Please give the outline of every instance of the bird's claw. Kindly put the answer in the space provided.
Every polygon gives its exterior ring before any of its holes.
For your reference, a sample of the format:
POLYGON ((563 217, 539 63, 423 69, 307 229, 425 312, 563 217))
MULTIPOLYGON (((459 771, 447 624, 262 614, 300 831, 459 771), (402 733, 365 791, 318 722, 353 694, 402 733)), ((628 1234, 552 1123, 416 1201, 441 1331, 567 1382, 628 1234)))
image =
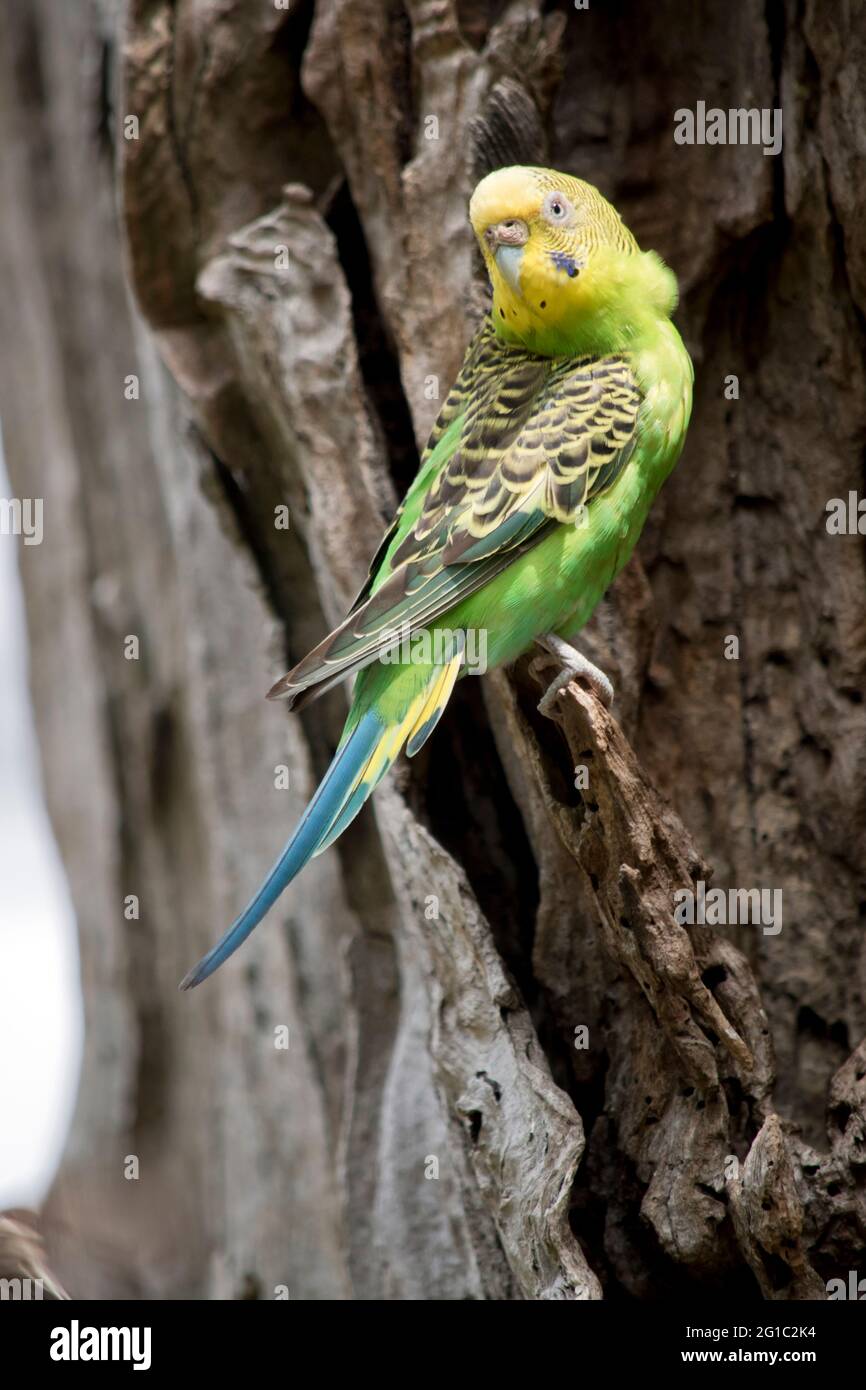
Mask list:
POLYGON ((552 716, 554 702, 565 687, 574 679, 585 681, 605 706, 610 708, 614 695, 613 686, 606 674, 570 645, 553 634, 546 634, 538 640, 539 644, 562 662, 563 670, 550 685, 538 704, 538 711, 548 717, 552 716))

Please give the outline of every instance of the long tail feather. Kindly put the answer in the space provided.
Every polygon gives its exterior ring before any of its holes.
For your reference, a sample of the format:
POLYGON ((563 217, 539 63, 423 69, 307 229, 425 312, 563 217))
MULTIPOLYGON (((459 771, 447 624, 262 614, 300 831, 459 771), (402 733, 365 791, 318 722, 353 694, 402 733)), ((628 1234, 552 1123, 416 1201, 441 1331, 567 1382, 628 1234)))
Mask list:
POLYGON ((363 768, 382 737, 383 725, 371 709, 363 715, 336 753, 329 768, 291 838, 255 896, 218 943, 186 975, 180 985, 181 990, 191 989, 207 978, 237 950, 263 918, 287 886, 312 857, 341 810, 348 791, 353 786, 357 772, 363 768))
MULTIPOLYGON (((414 667, 393 668, 388 679, 388 714, 383 711, 374 689, 367 690, 367 708, 348 728, 329 768, 289 842, 251 902, 213 949, 187 973, 179 988, 189 990, 204 981, 239 948, 292 881, 313 856, 323 851, 347 828, 409 739, 411 753, 416 752, 435 726, 450 695, 461 666, 463 648, 461 640, 452 658, 444 666, 414 667)), ((364 680, 384 680, 384 667, 364 680)), ((357 687, 356 702, 362 689, 357 687)))

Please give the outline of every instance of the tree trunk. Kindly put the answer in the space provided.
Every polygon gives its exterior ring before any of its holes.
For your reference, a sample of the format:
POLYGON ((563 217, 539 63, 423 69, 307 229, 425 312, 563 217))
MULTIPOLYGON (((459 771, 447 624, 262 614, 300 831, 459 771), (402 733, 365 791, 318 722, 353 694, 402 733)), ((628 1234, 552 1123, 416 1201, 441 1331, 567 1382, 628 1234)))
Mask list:
POLYGON ((87 1029, 78 1114, 45 1220, 56 1271, 72 1296, 364 1299, 718 1298, 813 1299, 863 1261, 866 1147, 866 882, 866 595, 862 538, 829 533, 826 504, 864 486, 866 33, 847 9, 805 4, 546 6, 538 0, 293 0, 290 6, 234 0, 10 1, 0 14, 0 322, 7 347, 0 402, 14 495, 45 499, 45 544, 21 551, 47 797, 78 911, 87 1029), (631 561, 584 635, 583 646, 615 679, 614 719, 574 684, 551 722, 535 706, 556 668, 545 657, 461 686, 425 753, 398 768, 336 847, 312 863, 233 964, 191 996, 175 990, 186 968, 222 931, 271 863, 329 760, 347 707, 345 688, 289 718, 261 694, 340 617, 357 590, 486 302, 465 208, 475 179, 492 167, 546 162, 595 182, 680 278, 679 324, 697 367, 695 410, 685 453, 631 561), (675 111, 710 105, 783 110, 784 149, 674 142, 675 111), (674 893, 711 880, 716 887, 781 891, 782 927, 679 925, 674 893))

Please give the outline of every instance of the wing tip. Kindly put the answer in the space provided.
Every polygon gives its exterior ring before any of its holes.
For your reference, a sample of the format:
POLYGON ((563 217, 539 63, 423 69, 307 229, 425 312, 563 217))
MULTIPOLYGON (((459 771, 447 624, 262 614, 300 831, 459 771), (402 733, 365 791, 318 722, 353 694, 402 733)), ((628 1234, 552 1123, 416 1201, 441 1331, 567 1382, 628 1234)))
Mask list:
POLYGON ((289 681, 288 676, 283 676, 276 682, 272 686, 268 691, 265 698, 272 701, 290 697, 293 689, 292 683, 289 681))

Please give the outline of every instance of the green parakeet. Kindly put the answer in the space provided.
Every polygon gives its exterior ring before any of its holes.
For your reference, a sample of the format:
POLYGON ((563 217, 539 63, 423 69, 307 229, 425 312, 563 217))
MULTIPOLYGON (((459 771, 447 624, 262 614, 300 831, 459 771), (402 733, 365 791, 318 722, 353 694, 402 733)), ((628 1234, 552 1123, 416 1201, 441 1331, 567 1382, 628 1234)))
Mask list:
POLYGON ((540 168, 513 167, 496 170, 480 182, 468 209, 493 287, 492 311, 472 341, 428 442, 417 474, 370 567, 369 576, 345 620, 273 688, 269 695, 297 707, 356 672, 352 705, 333 761, 286 847, 251 903, 219 942, 183 980, 183 989, 200 983, 237 949, 304 865, 343 832, 404 746, 411 757, 437 725, 457 679, 466 672, 467 637, 484 633, 489 666, 511 662, 539 639, 564 653, 569 672, 581 671, 609 698, 605 677, 562 643, 582 627, 634 548, 654 497, 680 455, 690 414, 693 373, 690 359, 670 318, 677 299, 676 279, 654 252, 642 252, 614 208, 591 186, 571 176, 540 168), (395 640, 407 633, 413 640, 395 651, 395 640))

